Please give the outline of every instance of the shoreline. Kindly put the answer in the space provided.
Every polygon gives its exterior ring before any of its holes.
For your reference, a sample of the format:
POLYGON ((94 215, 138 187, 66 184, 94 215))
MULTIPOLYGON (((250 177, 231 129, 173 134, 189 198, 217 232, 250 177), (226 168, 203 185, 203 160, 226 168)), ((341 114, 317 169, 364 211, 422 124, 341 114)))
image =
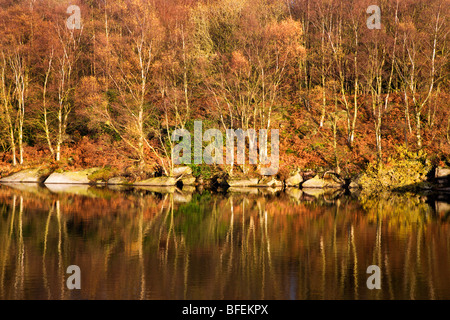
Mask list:
MULTIPOLYGON (((213 189, 221 188, 226 190, 231 189, 271 189, 282 191, 292 187, 302 190, 346 190, 351 191, 362 190, 376 193, 387 189, 385 188, 377 188, 376 181, 369 188, 365 188, 361 181, 362 174, 352 179, 344 178, 332 171, 328 171, 324 173, 304 172, 298 169, 283 177, 278 176, 238 175, 230 176, 222 171, 205 177, 201 174, 194 176, 192 167, 175 167, 171 176, 151 176, 146 179, 136 176, 127 176, 111 169, 99 168, 90 168, 77 171, 64 171, 45 168, 32 168, 21 170, 0 179, 0 184, 39 184, 45 186, 70 185, 77 186, 90 186, 139 187, 174 187, 181 189, 186 186, 213 189)), ((450 168, 436 168, 429 172, 434 176, 429 175, 420 182, 399 187, 388 188, 389 191, 422 193, 435 192, 450 193, 450 168)))

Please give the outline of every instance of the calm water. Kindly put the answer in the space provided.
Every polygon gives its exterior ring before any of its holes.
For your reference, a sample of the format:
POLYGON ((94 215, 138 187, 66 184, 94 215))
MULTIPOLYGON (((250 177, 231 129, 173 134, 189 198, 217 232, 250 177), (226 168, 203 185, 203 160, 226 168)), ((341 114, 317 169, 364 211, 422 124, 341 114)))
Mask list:
POLYGON ((386 194, 375 199, 364 195, 326 194, 296 190, 280 193, 252 189, 222 194, 196 190, 154 189, 113 190, 107 188, 55 186, 49 189, 31 185, 0 186, 0 299, 450 299, 450 206, 436 198, 411 195, 386 194), (66 286, 66 268, 77 264, 81 270, 81 290, 68 290, 66 286), (366 270, 371 264, 381 267, 381 290, 369 290, 366 285, 367 277, 366 270))

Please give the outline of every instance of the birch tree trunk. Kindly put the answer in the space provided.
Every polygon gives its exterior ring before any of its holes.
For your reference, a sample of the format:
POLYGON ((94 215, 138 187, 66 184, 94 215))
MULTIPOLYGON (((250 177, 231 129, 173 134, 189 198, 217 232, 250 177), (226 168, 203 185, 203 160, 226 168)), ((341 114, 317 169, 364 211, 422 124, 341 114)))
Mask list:
POLYGON ((13 166, 17 166, 16 151, 16 146, 14 125, 12 119, 11 115, 12 111, 10 108, 11 104, 11 92, 10 88, 7 88, 6 79, 6 72, 7 64, 5 56, 2 51, 2 58, 1 81, 1 89, 2 103, 6 118, 6 123, 8 130, 8 134, 10 142, 12 161, 13 166))
POLYGON ((53 49, 49 60, 49 62, 48 67, 45 78, 44 82, 43 91, 43 111, 44 121, 43 125, 45 133, 47 143, 52 156, 55 154, 54 149, 52 143, 50 134, 50 130, 48 118, 47 97, 47 88, 52 65, 53 57, 53 49))
POLYGON ((25 114, 25 104, 27 96, 28 90, 29 81, 28 76, 28 70, 25 64, 25 60, 18 51, 10 59, 10 65, 13 72, 13 76, 14 80, 16 96, 18 107, 17 117, 18 129, 19 164, 23 164, 24 159, 23 142, 23 130, 25 114))
POLYGON ((60 44, 62 52, 57 58, 56 68, 57 68, 58 103, 57 110, 57 118, 56 141, 55 140, 56 150, 55 157, 56 161, 61 161, 62 146, 66 139, 66 132, 68 124, 68 119, 73 107, 69 101, 70 94, 73 89, 72 76, 74 66, 78 58, 81 33, 77 33, 73 30, 67 32, 57 29, 60 44))

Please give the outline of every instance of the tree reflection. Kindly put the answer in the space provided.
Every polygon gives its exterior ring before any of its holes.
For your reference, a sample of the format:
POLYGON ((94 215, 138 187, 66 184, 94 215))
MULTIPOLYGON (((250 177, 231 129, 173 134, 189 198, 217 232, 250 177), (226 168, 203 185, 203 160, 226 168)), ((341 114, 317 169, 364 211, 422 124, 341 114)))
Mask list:
POLYGON ((358 200, 352 196, 322 193, 313 197, 306 193, 291 192, 273 194, 264 192, 215 194, 209 192, 189 193, 177 189, 113 191, 107 189, 89 188, 80 195, 70 193, 32 192, 0 186, 0 298, 5 299, 282 299, 437 299, 450 298, 450 280, 447 275, 450 264, 450 236, 445 214, 436 214, 423 196, 387 194, 375 198, 362 194, 358 200), (82 273, 82 290, 68 290, 66 286, 66 268, 73 264, 80 266, 82 273), (382 269, 382 290, 367 290, 367 267, 374 264, 382 269))

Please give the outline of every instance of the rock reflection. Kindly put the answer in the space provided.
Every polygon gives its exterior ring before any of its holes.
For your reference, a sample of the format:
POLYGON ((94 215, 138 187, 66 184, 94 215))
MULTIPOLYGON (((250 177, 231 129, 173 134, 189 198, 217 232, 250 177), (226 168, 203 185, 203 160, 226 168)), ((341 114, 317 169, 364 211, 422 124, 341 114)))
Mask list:
POLYGON ((383 194, 375 198, 362 193, 358 198, 336 190, 318 192, 288 188, 285 192, 263 189, 239 190, 218 194, 192 188, 155 190, 142 188, 117 191, 106 188, 90 187, 80 192, 51 192, 38 186, 29 189, 0 186, 0 299, 450 299, 450 235, 448 227, 448 204, 440 198, 427 197, 410 194, 383 194), (66 286, 66 269, 71 264, 79 265, 82 273, 82 290, 68 290, 66 286), (382 269, 382 289, 372 291, 366 288, 367 267, 374 264, 382 269))

